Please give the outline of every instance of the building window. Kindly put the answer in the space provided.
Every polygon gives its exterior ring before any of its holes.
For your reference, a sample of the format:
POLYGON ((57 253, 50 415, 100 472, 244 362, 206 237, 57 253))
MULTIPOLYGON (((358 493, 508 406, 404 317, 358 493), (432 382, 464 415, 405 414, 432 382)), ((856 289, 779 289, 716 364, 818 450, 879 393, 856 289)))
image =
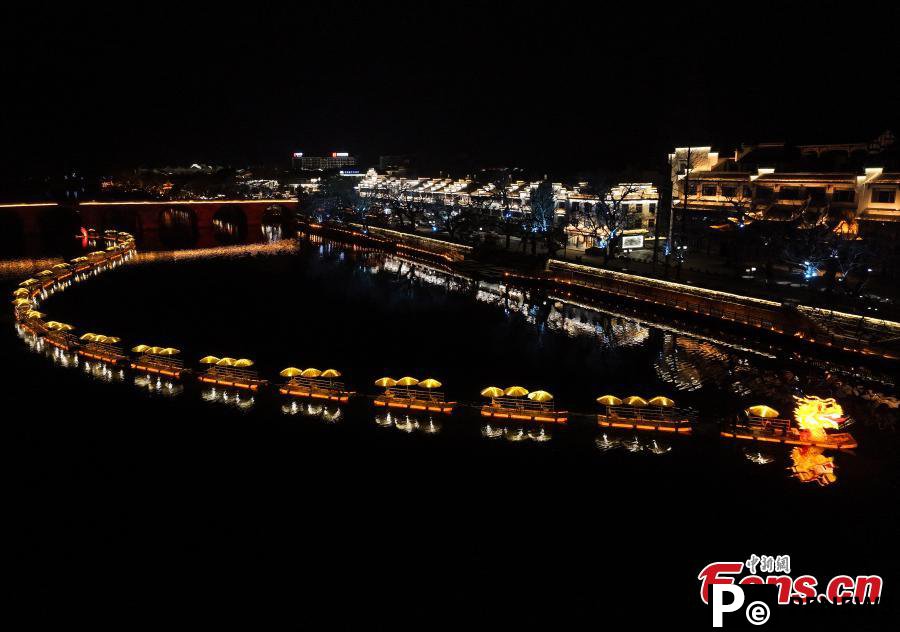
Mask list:
POLYGON ((723 186, 722 193, 723 197, 730 198, 736 198, 737 188, 734 186, 723 186))
POLYGON ((826 198, 826 191, 824 187, 807 187, 806 190, 807 197, 809 197, 811 201, 819 203, 825 202, 826 198))
POLYGON ((800 191, 799 187, 794 187, 782 186, 779 191, 779 198, 785 200, 796 200, 800 199, 800 191))
POLYGON ((655 204, 657 203, 650 203, 648 207, 648 210, 650 214, 655 214, 657 205, 655 204))
POLYGON ((717 195, 717 190, 715 185, 704 185, 702 188, 702 195, 705 197, 713 197, 717 195))
POLYGON ((832 200, 835 202, 855 202, 855 191, 852 189, 835 189, 833 193, 832 200))
POLYGON ((893 204, 896 198, 896 191, 893 189, 873 189, 872 196, 872 203, 883 204, 893 204))
POLYGON ((757 186, 756 193, 758 198, 764 200, 772 199, 774 195, 774 191, 771 187, 757 186))
POLYGON ((697 185, 694 183, 689 183, 688 186, 688 194, 691 195, 696 195, 697 193, 697 185))

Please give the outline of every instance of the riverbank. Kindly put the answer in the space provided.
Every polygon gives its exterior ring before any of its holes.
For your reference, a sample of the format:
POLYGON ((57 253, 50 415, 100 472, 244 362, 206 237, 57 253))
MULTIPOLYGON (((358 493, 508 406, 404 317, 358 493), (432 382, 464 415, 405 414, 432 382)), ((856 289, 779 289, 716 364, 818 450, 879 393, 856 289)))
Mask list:
POLYGON ((754 330, 760 334, 790 341, 800 346, 890 362, 900 359, 900 322, 796 304, 790 301, 770 300, 609 270, 553 259, 541 270, 524 273, 511 267, 478 261, 477 249, 429 237, 387 229, 357 225, 307 224, 309 231, 413 252, 476 278, 504 278, 515 282, 538 285, 577 298, 578 293, 598 293, 725 324, 754 330))

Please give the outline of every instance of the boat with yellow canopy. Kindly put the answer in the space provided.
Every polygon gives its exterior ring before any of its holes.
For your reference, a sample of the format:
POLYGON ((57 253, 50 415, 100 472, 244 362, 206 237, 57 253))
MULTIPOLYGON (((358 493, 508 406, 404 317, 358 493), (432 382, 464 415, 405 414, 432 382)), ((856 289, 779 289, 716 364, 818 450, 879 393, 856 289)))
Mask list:
POLYGON ((853 422, 845 415, 842 406, 833 398, 822 398, 815 396, 794 396, 795 404, 792 420, 783 416, 779 411, 766 405, 753 405, 744 410, 742 415, 736 416, 731 424, 720 431, 722 437, 739 440, 764 442, 842 450, 855 448, 858 444, 854 437, 846 432, 834 432, 845 428, 853 422))
POLYGON ((347 402, 352 394, 339 379, 343 375, 338 369, 330 369, 320 370, 312 367, 304 369, 293 367, 286 367, 278 375, 289 380, 279 387, 279 393, 293 397, 328 400, 343 403, 347 402))
POLYGON ((482 406, 481 411, 482 416, 515 421, 531 421, 545 423, 566 423, 568 419, 568 411, 556 410, 553 395, 545 390, 537 390, 531 391, 521 386, 511 386, 504 389, 494 386, 488 386, 479 393, 490 400, 489 404, 482 406))
POLYGON ((604 427, 689 434, 696 416, 691 411, 677 407, 672 399, 664 396, 657 396, 648 400, 636 395, 629 396, 622 399, 614 395, 606 394, 595 399, 601 407, 601 411, 597 416, 597 424, 604 427))
POLYGON ((434 378, 428 378, 421 380, 411 376, 406 376, 398 379, 384 377, 375 381, 375 385, 384 389, 383 393, 377 396, 374 401, 376 406, 404 409, 414 411, 436 412, 446 414, 451 413, 456 403, 447 401, 444 393, 439 390, 443 384, 434 378))

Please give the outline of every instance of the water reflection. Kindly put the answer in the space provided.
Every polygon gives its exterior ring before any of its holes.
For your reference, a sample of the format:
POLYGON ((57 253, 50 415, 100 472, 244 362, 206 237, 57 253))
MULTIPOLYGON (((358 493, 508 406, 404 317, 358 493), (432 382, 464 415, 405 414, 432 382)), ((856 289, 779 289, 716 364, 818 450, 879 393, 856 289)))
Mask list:
POLYGON ((602 432, 595 440, 595 445, 600 452, 607 452, 616 449, 621 448, 630 453, 649 453, 658 456, 672 452, 672 445, 654 436, 646 436, 632 435, 626 438, 607 432, 602 432))
POLYGON ((201 395, 204 401, 218 403, 230 406, 245 411, 253 407, 255 403, 255 397, 242 392, 237 389, 231 389, 220 387, 210 387, 202 390, 201 395))
POLYGON ((552 438, 552 434, 546 430, 543 425, 536 427, 532 425, 516 424, 512 424, 499 426, 488 423, 482 426, 481 430, 481 434, 484 438, 493 439, 498 439, 503 438, 511 442, 516 442, 531 441, 539 443, 550 441, 552 438))
POLYGON ((813 447, 794 447, 791 452, 792 467, 790 468, 795 478, 804 483, 816 483, 821 486, 826 486, 836 482, 834 456, 825 456, 823 448, 813 447))
POLYGON ((411 414, 392 412, 386 412, 384 413, 376 414, 374 418, 376 425, 383 428, 394 428, 400 431, 408 434, 418 432, 431 435, 438 434, 442 428, 441 422, 429 415, 420 416, 411 414))
POLYGON ((300 415, 306 417, 319 419, 329 424, 339 422, 343 417, 343 412, 340 406, 336 405, 310 401, 299 401, 295 400, 290 402, 285 402, 281 407, 282 414, 293 415, 300 415))
POLYGON ((774 462, 776 457, 770 453, 756 449, 747 448, 743 448, 743 453, 746 459, 755 464, 760 465, 766 465, 774 462))
POLYGON ((114 382, 123 382, 125 379, 125 373, 124 369, 116 367, 102 361, 93 360, 89 361, 85 360, 82 364, 83 371, 93 378, 107 383, 114 382))
POLYGON ((169 380, 162 379, 160 376, 155 376, 144 374, 136 374, 133 381, 134 385, 142 390, 155 395, 160 395, 169 397, 183 394, 184 388, 182 384, 169 380))

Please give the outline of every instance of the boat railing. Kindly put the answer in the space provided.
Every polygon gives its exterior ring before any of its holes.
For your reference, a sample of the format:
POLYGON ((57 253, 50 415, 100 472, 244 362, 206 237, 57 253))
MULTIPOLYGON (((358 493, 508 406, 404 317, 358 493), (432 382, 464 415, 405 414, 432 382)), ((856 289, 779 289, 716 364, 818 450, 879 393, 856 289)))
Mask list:
POLYGON ((202 374, 206 376, 216 378, 234 378, 259 381, 259 379, 257 371, 250 369, 235 367, 213 366, 202 374))
POLYGON ((123 350, 119 347, 112 344, 96 342, 89 342, 82 345, 82 349, 88 352, 92 352, 98 355, 113 357, 119 359, 125 359, 126 357, 123 350))
POLYGON ((787 419, 771 418, 767 418, 750 415, 746 415, 746 421, 745 426, 752 431, 761 432, 766 434, 779 435, 785 435, 790 433, 791 427, 791 421, 787 419))
POLYGON ((553 402, 537 402, 526 398, 506 397, 491 398, 491 406, 508 409, 532 411, 553 411, 555 408, 553 402))
POLYGON ((388 398, 407 400, 415 400, 439 402, 445 401, 445 396, 443 392, 430 389, 423 389, 399 387, 387 388, 385 393, 388 398))
POLYGON ((345 391, 345 386, 342 381, 300 377, 296 377, 289 380, 286 384, 288 388, 293 387, 324 391, 345 391))
POLYGON ((653 421, 693 421, 695 417, 694 411, 675 407, 640 407, 619 405, 621 406, 610 406, 604 407, 607 417, 611 418, 634 419, 653 421))
POLYGON ((157 367, 174 369, 183 371, 184 365, 183 361, 177 358, 166 356, 161 356, 153 354, 142 354, 137 359, 136 363, 146 365, 157 367))

